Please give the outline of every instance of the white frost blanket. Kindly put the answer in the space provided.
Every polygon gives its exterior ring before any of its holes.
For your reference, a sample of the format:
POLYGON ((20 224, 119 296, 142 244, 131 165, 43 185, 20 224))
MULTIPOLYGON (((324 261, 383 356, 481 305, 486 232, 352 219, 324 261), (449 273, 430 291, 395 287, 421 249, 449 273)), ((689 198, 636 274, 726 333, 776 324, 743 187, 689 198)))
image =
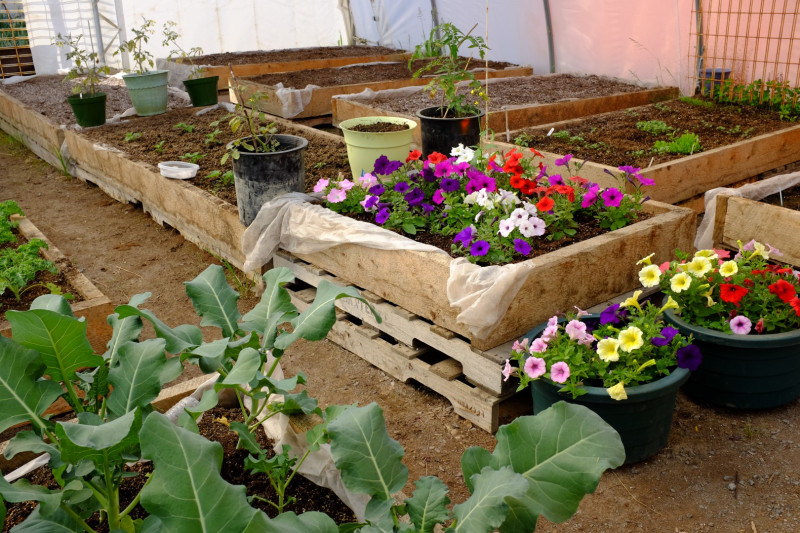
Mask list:
MULTIPOLYGON (((448 255, 438 248, 401 237, 376 225, 351 219, 309 202, 319 201, 319 197, 298 193, 290 193, 277 198, 263 206, 255 219, 243 234, 242 247, 246 257, 244 268, 246 272, 257 270, 270 261, 279 247, 292 253, 311 254, 343 244, 353 244, 383 250, 410 250, 448 255)), ((471 333, 479 338, 486 338, 500 321, 533 267, 533 260, 509 265, 483 267, 469 263, 465 258, 456 258, 450 262, 450 273, 447 283, 447 294, 450 305, 459 309, 458 321, 467 326, 471 333)))

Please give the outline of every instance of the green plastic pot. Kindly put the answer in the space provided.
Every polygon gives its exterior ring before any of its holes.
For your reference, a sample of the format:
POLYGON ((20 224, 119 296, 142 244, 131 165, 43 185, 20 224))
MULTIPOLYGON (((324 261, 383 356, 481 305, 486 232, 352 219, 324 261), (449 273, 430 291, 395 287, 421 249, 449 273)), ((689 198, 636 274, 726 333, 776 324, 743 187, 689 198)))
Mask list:
POLYGON ((460 144, 466 147, 476 146, 480 144, 481 119, 484 115, 483 109, 477 115, 466 117, 442 117, 445 108, 439 107, 431 107, 417 111, 417 116, 420 120, 422 149, 423 158, 427 158, 431 153, 436 152, 449 156, 452 149, 460 144))
POLYGON ((107 98, 105 93, 97 93, 92 96, 73 95, 68 97, 67 100, 71 107, 76 118, 77 123, 83 127, 88 127, 97 126, 105 124, 106 118, 106 102, 107 98))
POLYGON ((194 79, 188 79, 183 82, 193 106, 197 107, 214 105, 218 103, 218 94, 217 85, 219 76, 213 76, 194 79))
POLYGON ((381 155, 385 155, 391 160, 405 161, 408 155, 413 136, 413 129, 417 127, 417 123, 413 120, 397 117, 377 116, 354 118, 343 121, 339 125, 343 132, 352 174, 354 178, 373 171, 375 162, 381 155), (355 131, 351 129, 362 124, 374 124, 379 122, 385 122, 408 125, 408 129, 390 132, 363 132, 355 131))
POLYGON ((166 113, 168 92, 167 86, 168 70, 157 70, 141 74, 127 74, 122 76, 125 83, 130 97, 138 116, 149 116, 166 113))
POLYGON ((685 392, 694 399, 721 406, 743 409, 764 409, 777 407, 791 402, 800 397, 800 330, 782 333, 759 335, 734 335, 690 324, 675 314, 671 309, 665 313, 665 321, 675 327, 684 335, 692 334, 694 343, 702 352, 703 360, 699 368, 694 372, 684 388, 685 392))
MULTIPOLYGON (((561 386, 544 379, 538 379, 530 382, 532 394, 534 414, 537 414, 559 401, 564 401, 585 406, 597 414, 618 432, 625 448, 626 456, 625 465, 640 462, 655 455, 666 446, 670 434, 677 393, 681 385, 689 379, 690 371, 682 368, 676 368, 670 374, 650 383, 625 388, 628 398, 624 400, 613 400, 604 387, 584 386, 586 394, 573 399, 571 394, 558 392, 561 386)), ((545 323, 538 326, 525 336, 532 340, 540 335, 546 326, 545 323)), ((599 315, 590 315, 581 320, 599 319, 599 315)))

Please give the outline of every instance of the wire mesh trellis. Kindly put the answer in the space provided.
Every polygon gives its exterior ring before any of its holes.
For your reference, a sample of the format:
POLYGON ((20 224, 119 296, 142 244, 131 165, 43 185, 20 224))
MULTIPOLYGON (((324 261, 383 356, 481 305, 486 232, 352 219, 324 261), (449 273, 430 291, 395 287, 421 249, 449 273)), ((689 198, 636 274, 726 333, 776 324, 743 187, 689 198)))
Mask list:
POLYGON ((753 102, 786 103, 797 104, 800 85, 800 3, 796 0, 698 0, 693 7, 692 37, 697 45, 690 54, 698 89, 702 95, 721 91, 728 100, 747 100, 753 102))
POLYGON ((16 75, 26 75, 35 74, 34 66, 24 16, 22 2, 0 1, 0 76, 5 77, 16 75))

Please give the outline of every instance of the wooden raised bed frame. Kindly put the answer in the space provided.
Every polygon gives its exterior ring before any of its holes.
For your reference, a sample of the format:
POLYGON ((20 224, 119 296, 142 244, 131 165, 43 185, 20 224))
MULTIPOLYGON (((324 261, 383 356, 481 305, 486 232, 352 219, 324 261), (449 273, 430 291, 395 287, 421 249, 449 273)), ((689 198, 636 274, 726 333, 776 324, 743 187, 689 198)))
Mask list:
MULTIPOLYGON (((758 136, 731 144, 659 164, 642 170, 642 176, 655 180, 655 185, 641 189, 653 199, 665 203, 685 205, 699 212, 704 212, 703 194, 710 189, 736 184, 765 172, 800 160, 800 153, 797 148, 800 143, 800 125, 758 136)), ((589 161, 580 170, 579 175, 604 186, 617 186, 616 182, 604 170, 619 174, 618 168, 589 161)), ((555 160, 563 155, 542 151, 544 163, 553 169, 555 160)), ((516 145, 495 141, 486 144, 507 152, 516 145)), ((563 127, 578 121, 566 121, 552 124, 555 127, 563 127)), ((529 149, 517 146, 518 150, 531 157, 529 149)), ((632 191, 632 185, 628 183, 628 191, 632 191)))
POLYGON ((33 153, 53 166, 60 169, 61 163, 57 155, 60 151, 65 138, 64 130, 59 126, 34 109, 20 101, 4 91, 0 91, 0 128, 13 137, 19 140, 29 148, 33 153))
MULTIPOLYGON (((602 113, 672 99, 678 96, 678 88, 659 88, 605 96, 551 103, 516 106, 501 110, 491 111, 488 116, 488 126, 498 137, 504 132, 547 123, 602 113)), ((419 124, 419 119, 415 116, 375 107, 347 98, 334 97, 332 101, 333 126, 337 126, 346 119, 368 116, 395 116, 414 120, 419 124)), ((414 142, 421 146, 421 137, 420 128, 414 128, 414 142)))
POLYGON ((572 310, 574 305, 586 308, 628 291, 638 285, 636 261, 653 252, 657 260, 668 260, 676 249, 691 249, 696 229, 696 213, 689 209, 676 207, 656 202, 647 202, 644 207, 653 217, 627 227, 586 240, 530 260, 535 265, 498 326, 487 338, 476 338, 465 325, 457 320, 458 310, 449 305, 446 288, 450 267, 450 258, 444 254, 376 249, 349 244, 340 245, 315 254, 294 254, 299 258, 342 279, 365 289, 435 324, 468 339, 477 350, 487 350, 522 336, 535 326, 556 313, 572 310))
MULTIPOLYGON (((390 80, 314 88, 310 90, 310 99, 304 106, 302 111, 296 115, 286 116, 275 86, 264 85, 245 78, 238 79, 243 100, 248 100, 253 93, 259 92, 267 98, 258 103, 257 109, 267 113, 285 118, 305 118, 332 114, 332 98, 337 95, 360 93, 368 88, 374 91, 414 86, 425 86, 431 78, 411 78, 399 80, 390 80)), ((489 79, 532 75, 532 67, 509 67, 501 70, 489 70, 488 75, 489 79)), ((302 94, 306 89, 287 88, 282 90, 302 94)), ((232 102, 237 102, 235 91, 230 89, 230 98, 232 102)))
POLYGON ((800 248, 798 244, 798 235, 800 235, 800 212, 780 206, 768 204, 745 198, 723 194, 716 195, 716 209, 713 233, 713 242, 715 246, 738 250, 738 241, 745 243, 753 239, 763 243, 768 243, 781 251, 783 255, 775 258, 778 262, 800 267, 800 248))

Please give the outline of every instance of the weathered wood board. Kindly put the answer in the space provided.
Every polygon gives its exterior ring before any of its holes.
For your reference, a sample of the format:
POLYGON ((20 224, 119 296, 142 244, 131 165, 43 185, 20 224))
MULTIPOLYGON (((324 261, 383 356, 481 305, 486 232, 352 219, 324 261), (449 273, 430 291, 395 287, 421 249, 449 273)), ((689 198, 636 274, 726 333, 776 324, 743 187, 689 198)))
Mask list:
MULTIPOLYGON (((612 111, 672 99, 678 95, 677 88, 658 88, 606 96, 550 103, 515 106, 500 110, 488 112, 488 127, 499 139, 503 133, 527 127, 612 111)), ((332 121, 334 126, 347 119, 368 116, 396 116, 420 122, 416 116, 402 113, 398 113, 349 98, 334 97, 332 101, 332 121)), ((421 134, 418 127, 414 131, 414 143, 421 145, 421 134)), ((391 92, 387 91, 383 95, 389 96, 391 92)))
POLYGON ((0 129, 24 143, 27 147, 39 157, 57 168, 61 167, 57 154, 61 149, 65 134, 63 128, 32 108, 7 93, 0 91, 0 129))
POLYGON ((738 241, 745 243, 753 239, 763 243, 767 243, 781 251, 784 255, 774 258, 781 263, 786 263, 800 268, 800 211, 734 196, 719 194, 716 198, 716 208, 713 238, 714 245, 732 249, 738 249, 738 241))

